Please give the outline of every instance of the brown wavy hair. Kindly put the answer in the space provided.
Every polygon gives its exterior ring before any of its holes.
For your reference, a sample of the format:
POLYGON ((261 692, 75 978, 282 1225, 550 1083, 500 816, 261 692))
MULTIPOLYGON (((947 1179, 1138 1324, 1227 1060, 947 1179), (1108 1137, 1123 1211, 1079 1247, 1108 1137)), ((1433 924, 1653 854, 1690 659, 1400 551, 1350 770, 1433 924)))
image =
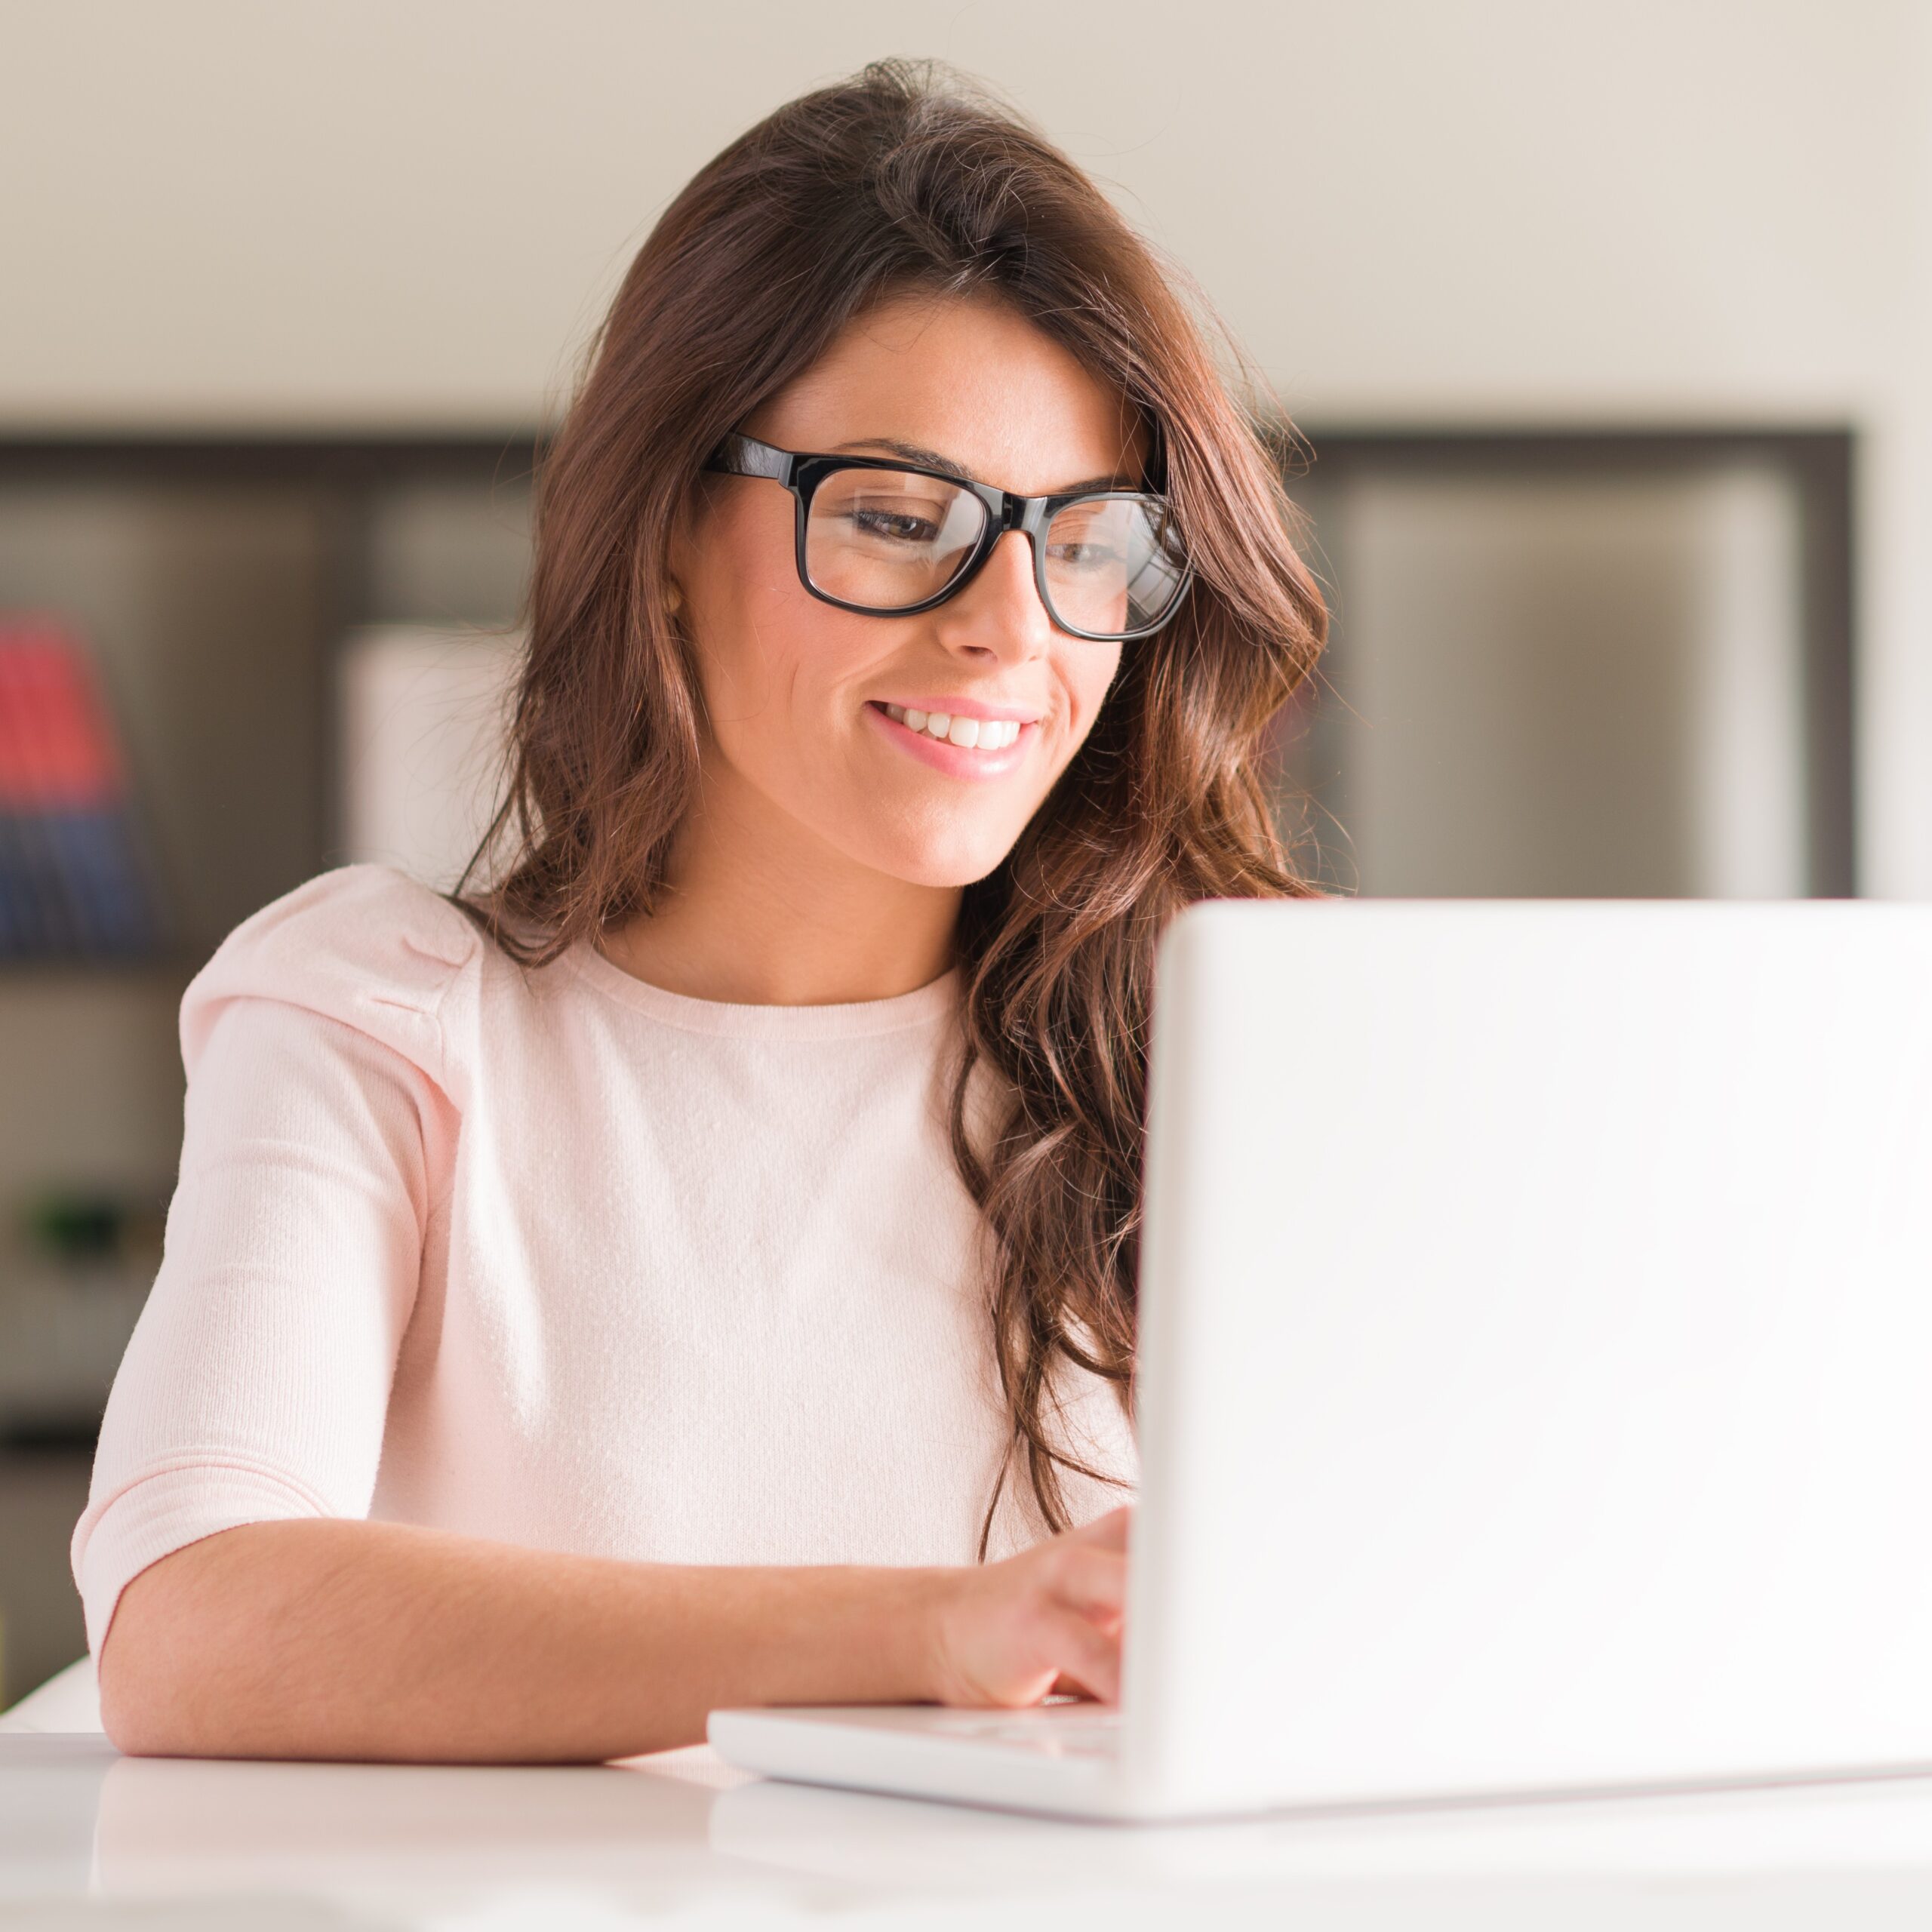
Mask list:
POLYGON ((574 401, 540 465, 528 651, 515 700, 504 794, 494 823, 451 897, 525 966, 652 909, 698 774, 703 721, 692 645, 666 606, 667 551, 710 451, 746 415, 811 365, 862 310, 906 291, 1008 302, 1138 409, 1155 452, 1146 481, 1168 494, 1197 575, 1180 615, 1154 637, 1131 645, 1088 737, 1003 863, 964 891, 955 944, 965 998, 949 1112, 952 1155, 982 1217, 993 1351, 1011 1434, 979 1540, 983 1558, 1001 1494, 1020 1469, 1046 1528, 1068 1526, 1061 1472, 1109 1480, 1082 1461, 1060 1426, 1057 1371, 1072 1362, 1111 1383, 1131 1413, 1149 1026, 1155 940, 1174 911, 1201 898, 1306 895, 1269 811, 1267 727, 1315 664, 1327 629, 1324 601, 1294 545, 1299 525, 1254 418, 1236 401, 1209 345, 1218 337, 1251 399, 1263 392, 1186 276, 1134 232, 1086 174, 1007 104, 937 63, 888 60, 789 103, 726 147, 669 204, 639 250, 593 343, 574 401), (472 872, 504 841, 490 887, 466 896, 472 872), (967 1094, 977 1073, 995 1100, 979 1125, 967 1094))

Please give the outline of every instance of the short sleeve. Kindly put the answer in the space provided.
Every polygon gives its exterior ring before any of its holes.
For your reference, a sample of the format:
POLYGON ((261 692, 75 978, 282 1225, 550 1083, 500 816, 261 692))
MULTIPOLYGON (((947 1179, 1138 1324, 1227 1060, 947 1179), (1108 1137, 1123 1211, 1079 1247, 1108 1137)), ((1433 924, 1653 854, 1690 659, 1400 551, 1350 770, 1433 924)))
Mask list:
POLYGON ((460 1117, 460 1088, 445 1058, 445 1008, 487 942, 458 908, 393 867, 362 863, 323 873, 262 909, 232 931, 183 992, 179 1030, 187 1082, 181 1164, 166 1218, 162 1261, 109 1396, 87 1507, 72 1537, 72 1561, 95 1655, 126 1583, 162 1556, 220 1530, 254 1520, 366 1515, 372 1500, 397 1352, 415 1300, 428 1218, 448 1183, 460 1117))

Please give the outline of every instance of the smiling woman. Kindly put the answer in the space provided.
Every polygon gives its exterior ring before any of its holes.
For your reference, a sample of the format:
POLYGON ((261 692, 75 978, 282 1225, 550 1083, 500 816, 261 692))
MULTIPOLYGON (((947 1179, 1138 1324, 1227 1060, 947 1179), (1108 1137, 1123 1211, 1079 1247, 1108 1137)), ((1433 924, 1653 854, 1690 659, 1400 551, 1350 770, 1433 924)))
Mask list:
MULTIPOLYGON (((673 553, 715 754, 706 775, 709 794, 755 792, 721 813, 734 827, 761 817, 757 849, 794 878, 804 838, 844 858, 863 902, 890 920, 917 984, 946 963, 959 888, 998 866, 1090 732, 1118 668, 1123 646, 1071 636, 1054 623, 1037 590, 1033 536, 994 531, 980 498, 937 476, 869 467, 815 478, 803 546, 795 541, 793 503, 768 480, 706 478, 706 497, 673 553), (957 565, 901 555, 924 524, 944 532, 947 499, 971 504, 997 540, 973 564, 979 528, 952 547, 957 565), (1011 718, 1025 727, 1007 758, 979 753, 977 722, 1011 718), (890 727, 888 703, 947 721, 924 738, 890 727), (1001 778, 998 786, 962 795, 934 775, 1001 778), (860 615, 851 608, 861 591, 876 608, 860 615)), ((746 418, 786 450, 921 445, 971 472, 1042 493, 1086 474, 1137 473, 1140 433, 1124 403, 1061 347, 1004 302, 913 292, 886 300, 857 317, 810 369, 746 418), (854 425, 872 425, 890 434, 850 438, 854 425)), ((671 944, 672 920, 643 922, 639 940, 671 944)))
POLYGON ((961 85, 891 62, 783 107, 702 170, 661 217, 623 283, 543 472, 512 771, 491 837, 448 897, 377 866, 322 875, 237 927, 183 998, 188 1130, 163 1266, 112 1398, 75 1555, 111 1733, 131 1750, 406 1758, 595 1758, 691 1741, 718 1704, 915 1700, 1020 1705, 1059 1689, 1112 1697, 1119 1670, 1147 1029, 1155 940, 1189 900, 1302 892, 1273 831, 1257 760, 1263 731, 1319 651, 1324 617, 1267 457, 1169 280, 1091 181, 1031 128, 961 85))

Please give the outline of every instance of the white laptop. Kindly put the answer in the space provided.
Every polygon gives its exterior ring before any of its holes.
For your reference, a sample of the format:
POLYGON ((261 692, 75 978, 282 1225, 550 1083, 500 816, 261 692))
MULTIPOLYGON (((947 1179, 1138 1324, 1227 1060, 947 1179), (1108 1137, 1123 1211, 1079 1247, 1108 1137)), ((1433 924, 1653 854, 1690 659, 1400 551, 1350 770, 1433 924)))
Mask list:
POLYGON ((1158 961, 1139 1371, 1143 1484, 1132 1544, 1121 1704, 1063 1703, 1019 1712, 903 1707, 721 1711, 709 1736, 731 1764, 792 1779, 1100 1819, 1166 1819, 1302 1807, 1851 1775, 1932 1768, 1932 909, 1863 903, 1223 903, 1191 908, 1168 931, 1158 961))

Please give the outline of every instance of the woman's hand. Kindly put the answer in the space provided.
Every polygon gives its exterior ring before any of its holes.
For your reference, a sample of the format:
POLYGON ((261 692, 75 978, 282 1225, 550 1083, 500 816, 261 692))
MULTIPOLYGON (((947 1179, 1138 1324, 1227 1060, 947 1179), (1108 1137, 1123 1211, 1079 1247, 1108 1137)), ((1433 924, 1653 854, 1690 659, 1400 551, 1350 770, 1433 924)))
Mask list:
POLYGON ((1052 1691, 1074 1690, 1109 1703, 1118 1701, 1131 1506, 1126 1506, 1008 1559, 951 1574, 933 1623, 936 1697, 945 1704, 1016 1708, 1037 1703, 1052 1691))

